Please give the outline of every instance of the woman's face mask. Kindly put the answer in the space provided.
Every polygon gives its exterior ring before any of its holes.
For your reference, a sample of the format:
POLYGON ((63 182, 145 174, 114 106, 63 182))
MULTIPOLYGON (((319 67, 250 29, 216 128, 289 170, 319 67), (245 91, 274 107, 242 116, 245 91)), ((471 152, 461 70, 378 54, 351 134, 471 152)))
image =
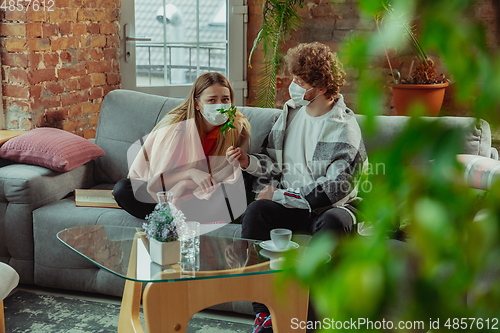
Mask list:
POLYGON ((225 114, 221 114, 218 110, 218 109, 222 109, 227 110, 231 107, 231 103, 227 103, 225 104, 204 104, 203 107, 203 111, 202 113, 207 122, 214 126, 218 126, 223 124, 228 121, 228 116, 225 114))
POLYGON ((297 105, 308 106, 317 96, 318 98, 319 94, 313 99, 310 101, 304 99, 305 94, 309 91, 315 88, 313 88, 313 87, 308 90, 299 86, 298 84, 293 81, 292 82, 289 87, 289 93, 291 98, 295 103, 297 105))

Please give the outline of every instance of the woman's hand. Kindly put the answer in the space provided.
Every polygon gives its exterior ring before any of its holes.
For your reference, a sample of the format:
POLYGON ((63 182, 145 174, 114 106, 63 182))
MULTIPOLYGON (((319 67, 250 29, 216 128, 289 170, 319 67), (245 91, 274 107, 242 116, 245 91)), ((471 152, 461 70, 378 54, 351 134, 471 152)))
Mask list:
POLYGON ((169 190, 173 195, 172 199, 172 203, 175 205, 177 200, 182 196, 186 188, 186 181, 182 180, 177 183, 169 190))
POLYGON ((231 146, 227 149, 226 154, 226 158, 231 165, 235 166, 239 166, 244 169, 248 168, 249 162, 249 158, 247 153, 240 148, 236 148, 232 146, 231 146))
POLYGON ((205 193, 213 184, 212 178, 210 174, 197 169, 190 169, 189 172, 189 176, 205 193))

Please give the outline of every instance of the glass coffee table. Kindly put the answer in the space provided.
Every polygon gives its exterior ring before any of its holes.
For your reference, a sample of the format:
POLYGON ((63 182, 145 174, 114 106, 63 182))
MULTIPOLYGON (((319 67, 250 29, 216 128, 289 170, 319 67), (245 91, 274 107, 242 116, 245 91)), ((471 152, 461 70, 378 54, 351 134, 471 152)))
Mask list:
POLYGON ((237 238, 201 235, 194 251, 183 253, 181 262, 171 265, 161 266, 151 261, 148 250, 148 242, 139 228, 116 226, 103 226, 93 225, 69 228, 58 233, 57 238, 74 251, 100 267, 126 280, 119 318, 118 332, 143 332, 139 317, 142 288, 142 283, 147 283, 142 298, 147 332, 186 332, 188 321, 196 313, 210 306, 226 302, 246 300, 266 304, 272 315, 274 332, 290 332, 293 317, 299 322, 306 321, 308 302, 308 290, 291 281, 286 285, 283 293, 276 294, 274 288, 276 276, 284 273, 275 267, 281 260, 271 260, 260 248, 259 241, 237 238))

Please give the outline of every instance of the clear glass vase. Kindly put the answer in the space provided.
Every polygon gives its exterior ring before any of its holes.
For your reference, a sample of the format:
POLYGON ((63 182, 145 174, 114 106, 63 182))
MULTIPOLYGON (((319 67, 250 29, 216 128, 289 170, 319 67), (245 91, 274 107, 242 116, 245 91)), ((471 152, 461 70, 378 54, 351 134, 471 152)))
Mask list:
POLYGON ((162 191, 161 192, 157 192, 158 203, 155 207, 155 210, 167 210, 167 207, 168 209, 171 202, 172 202, 173 194, 172 192, 162 191))

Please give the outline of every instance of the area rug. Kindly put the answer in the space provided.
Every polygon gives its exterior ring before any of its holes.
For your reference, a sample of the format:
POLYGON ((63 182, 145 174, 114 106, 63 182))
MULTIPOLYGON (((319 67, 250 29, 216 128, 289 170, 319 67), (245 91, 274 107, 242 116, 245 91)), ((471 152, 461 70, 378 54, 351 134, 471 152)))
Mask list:
MULTIPOLYGON (((11 333, 25 332, 48 333, 98 333, 117 332, 118 319, 120 308, 119 304, 68 297, 40 294, 19 290, 4 300, 6 332, 11 333)), ((190 320, 187 333, 247 333, 252 331, 252 325, 241 323, 209 318, 204 318, 199 313, 190 320)), ((144 324, 143 317, 141 308, 141 320, 144 324)))

